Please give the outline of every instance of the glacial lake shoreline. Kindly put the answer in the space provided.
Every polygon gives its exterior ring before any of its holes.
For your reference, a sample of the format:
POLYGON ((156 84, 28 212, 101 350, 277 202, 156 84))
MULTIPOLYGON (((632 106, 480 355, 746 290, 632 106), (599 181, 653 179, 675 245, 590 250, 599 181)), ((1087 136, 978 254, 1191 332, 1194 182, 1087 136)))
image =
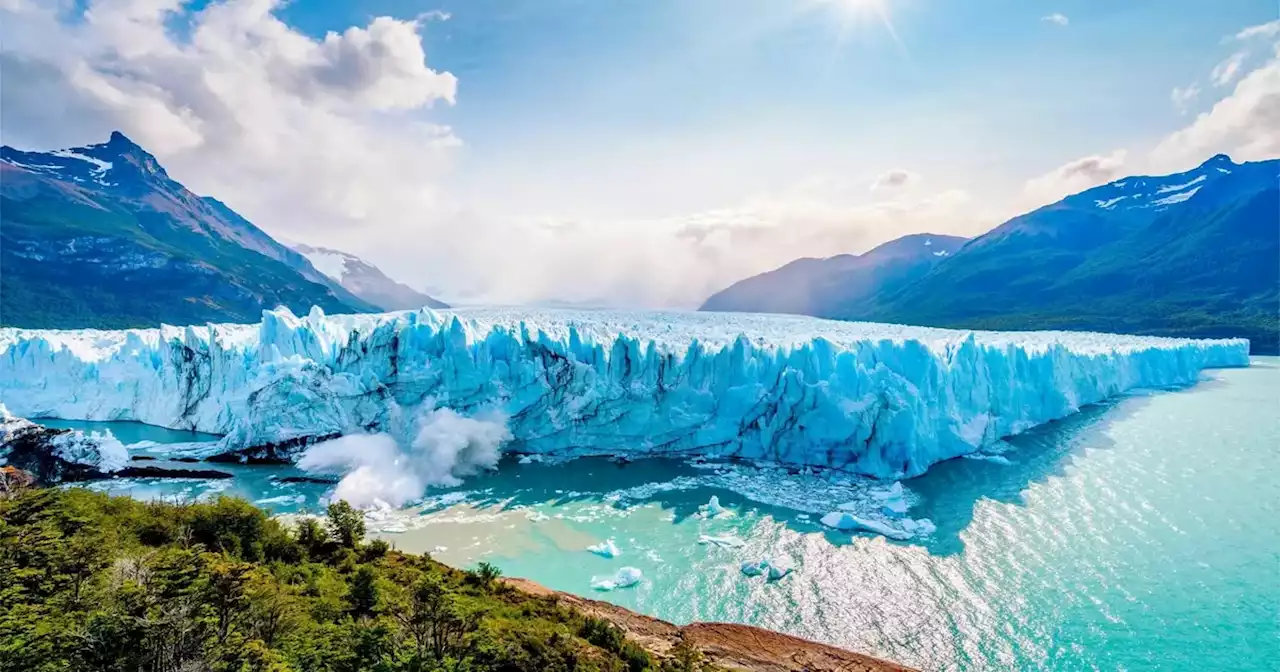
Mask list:
MULTIPOLYGON (((522 464, 512 458, 456 487, 434 490, 416 507, 370 513, 370 531, 405 551, 422 550, 455 567, 484 561, 553 589, 606 601, 674 623, 717 621, 747 623, 926 669, 1139 669, 1193 665, 1203 650, 1214 649, 1244 670, 1272 670, 1279 661, 1272 607, 1280 601, 1274 575, 1277 486, 1258 468, 1280 443, 1280 421, 1272 411, 1280 383, 1280 359, 1256 358, 1250 368, 1209 371, 1199 385, 1176 391, 1134 393, 1008 440, 1008 451, 985 458, 941 462, 923 476, 903 482, 911 503, 910 515, 931 518, 938 527, 928 538, 903 541, 827 529, 790 496, 809 487, 800 475, 765 469, 756 480, 748 468, 649 459, 622 464, 590 457, 559 464, 522 464), (743 575, 740 564, 783 557, 795 565, 794 573, 776 582, 743 575), (636 586, 601 593, 590 585, 629 565, 643 571, 636 586), (607 559, 586 549, 612 539, 621 554, 607 559), (729 514, 707 518, 704 507, 714 494, 729 514)), ((113 479, 88 486, 140 497, 240 494, 279 514, 319 513, 331 484, 278 482, 280 475, 308 476, 293 469, 222 464, 237 476, 215 482, 180 479, 113 479)))

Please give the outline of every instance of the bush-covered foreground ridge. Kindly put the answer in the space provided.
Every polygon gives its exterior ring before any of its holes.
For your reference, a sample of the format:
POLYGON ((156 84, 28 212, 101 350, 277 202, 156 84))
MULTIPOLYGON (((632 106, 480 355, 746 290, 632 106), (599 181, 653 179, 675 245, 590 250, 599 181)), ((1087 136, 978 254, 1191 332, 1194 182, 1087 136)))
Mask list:
POLYGON ((0 498, 0 671, 232 671, 239 672, 488 670, 554 672, 560 670, 643 671, 711 670, 694 648, 678 647, 660 662, 613 625, 561 604, 555 597, 529 595, 497 579, 500 572, 484 563, 475 571, 457 571, 425 557, 399 553, 380 540, 365 542, 363 518, 342 501, 331 507, 325 527, 306 519, 293 531, 244 500, 224 497, 207 503, 144 502, 77 489, 21 489, 0 498))

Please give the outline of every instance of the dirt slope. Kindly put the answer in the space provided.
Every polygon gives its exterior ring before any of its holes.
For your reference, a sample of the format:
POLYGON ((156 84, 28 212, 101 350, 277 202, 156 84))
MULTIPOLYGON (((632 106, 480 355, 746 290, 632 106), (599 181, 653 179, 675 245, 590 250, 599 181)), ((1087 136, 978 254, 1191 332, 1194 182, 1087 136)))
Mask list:
POLYGON ((680 626, 633 612, 620 606, 552 590, 528 580, 510 577, 506 582, 527 593, 554 596, 567 605, 621 627, 629 637, 656 655, 663 656, 682 641, 701 651, 709 661, 724 668, 754 672, 909 672, 911 668, 830 646, 751 626, 722 623, 696 623, 680 626))

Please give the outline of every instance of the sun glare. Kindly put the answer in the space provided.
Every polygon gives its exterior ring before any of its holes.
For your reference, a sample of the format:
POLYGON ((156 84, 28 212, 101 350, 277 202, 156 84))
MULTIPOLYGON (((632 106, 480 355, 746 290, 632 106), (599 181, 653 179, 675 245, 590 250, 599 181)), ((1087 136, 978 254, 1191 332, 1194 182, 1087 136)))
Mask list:
POLYGON ((852 31, 869 22, 876 22, 881 23, 895 41, 900 42, 890 17, 888 5, 889 0, 812 0, 814 6, 832 14, 837 18, 840 24, 839 34, 842 41, 847 38, 852 31))

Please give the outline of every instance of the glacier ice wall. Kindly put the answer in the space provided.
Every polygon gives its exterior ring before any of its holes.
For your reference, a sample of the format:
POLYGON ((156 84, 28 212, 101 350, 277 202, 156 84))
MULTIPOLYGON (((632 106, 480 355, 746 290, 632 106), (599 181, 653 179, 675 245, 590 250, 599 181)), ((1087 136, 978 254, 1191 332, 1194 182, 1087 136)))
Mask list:
POLYGON ((1249 365, 1247 340, 1204 341, 1065 332, 971 332, 830 321, 796 316, 483 309, 327 316, 317 310, 301 318, 283 309, 265 312, 260 324, 112 331, 55 331, 0 329, 0 400, 19 416, 130 421, 224 434, 224 449, 294 445, 310 439, 386 429, 399 415, 446 407, 461 414, 500 413, 507 417, 516 452, 562 454, 695 454, 839 468, 879 477, 916 476, 938 461, 961 455, 1131 389, 1192 384, 1204 368, 1249 365))

